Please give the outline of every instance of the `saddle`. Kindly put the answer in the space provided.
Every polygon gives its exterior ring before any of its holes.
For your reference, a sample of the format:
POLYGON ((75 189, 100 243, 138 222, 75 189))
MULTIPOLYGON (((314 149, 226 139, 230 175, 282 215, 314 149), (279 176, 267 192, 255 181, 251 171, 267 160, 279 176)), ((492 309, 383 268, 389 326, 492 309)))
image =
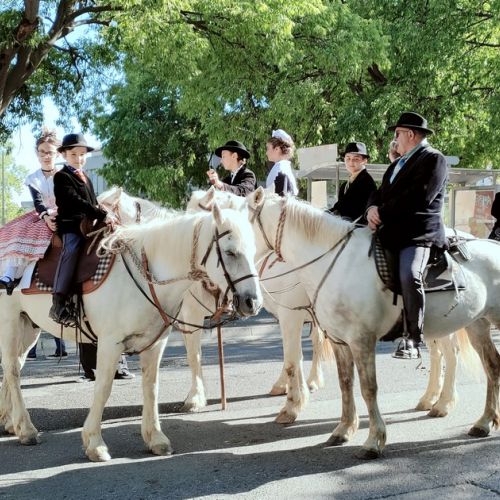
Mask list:
MULTIPOLYGON (((471 259, 465 243, 465 239, 458 236, 448 237, 448 250, 433 250, 423 276, 424 289, 426 293, 445 291, 453 291, 464 290, 466 286, 465 276, 459 262, 471 259)), ((399 257, 382 245, 376 232, 373 237, 370 251, 374 256, 377 271, 386 288, 394 293, 394 303, 396 303, 397 295, 401 295, 401 291, 399 275, 399 257)))
MULTIPOLYGON (((81 250, 73 282, 76 288, 80 290, 84 293, 88 293, 96 289, 103 282, 109 271, 114 260, 114 255, 106 255, 100 258, 96 253, 99 243, 103 236, 103 231, 93 236, 87 237, 81 250)), ((43 258, 37 264, 33 273, 33 278, 30 288, 21 290, 24 294, 37 293, 51 293, 56 271, 62 249, 62 240, 57 234, 53 234, 51 242, 43 258)), ((88 235, 91 231, 94 232, 107 226, 102 222, 94 227, 86 226, 82 223, 82 234, 88 235)))

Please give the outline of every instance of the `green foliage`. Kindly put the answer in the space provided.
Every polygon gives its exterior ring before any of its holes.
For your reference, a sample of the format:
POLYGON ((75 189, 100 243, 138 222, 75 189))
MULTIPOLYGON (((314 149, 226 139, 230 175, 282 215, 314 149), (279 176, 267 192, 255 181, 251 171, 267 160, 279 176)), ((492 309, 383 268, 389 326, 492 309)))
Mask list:
POLYGON ((119 41, 130 61, 156 76, 160 86, 179 89, 178 111, 184 116, 200 121, 211 148, 232 137, 243 141, 252 151, 251 165, 261 179, 264 174, 264 144, 272 129, 281 126, 293 135, 299 147, 334 142, 342 145, 353 139, 366 141, 371 151, 373 160, 385 162, 390 135, 386 130, 404 110, 416 110, 425 115, 436 132, 432 142, 446 154, 462 156, 461 166, 481 167, 500 164, 500 116, 498 112, 499 50, 498 3, 472 0, 353 0, 349 2, 334 2, 325 0, 183 1, 156 0, 134 6, 120 14, 117 27, 107 32, 110 40, 119 41))
POLYGON ((0 197, 4 192, 5 196, 5 223, 25 212, 13 199, 13 195, 19 195, 23 188, 24 180, 28 172, 26 167, 17 165, 13 161, 11 154, 11 145, 7 143, 3 145, 0 143, 0 169, 4 168, 4 178, 5 184, 1 186, 0 197))
POLYGON ((206 181, 207 159, 208 147, 206 138, 198 121, 181 116, 177 110, 178 95, 176 91, 166 89, 152 77, 142 72, 131 72, 125 84, 115 86, 110 94, 110 104, 114 110, 107 114, 102 114, 96 118, 95 129, 98 135, 104 139, 103 151, 109 162, 101 171, 108 183, 121 185, 132 194, 145 196, 171 206, 179 206, 184 202, 189 190, 194 186, 204 185, 206 181))

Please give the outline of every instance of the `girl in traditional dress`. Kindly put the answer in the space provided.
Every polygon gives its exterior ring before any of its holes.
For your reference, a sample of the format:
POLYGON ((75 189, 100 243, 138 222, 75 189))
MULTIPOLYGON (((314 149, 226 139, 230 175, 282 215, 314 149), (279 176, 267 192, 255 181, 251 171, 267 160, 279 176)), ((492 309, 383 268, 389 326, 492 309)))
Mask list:
POLYGON ((298 190, 294 174, 293 174, 290 160, 294 153, 295 145, 290 135, 283 130, 279 129, 273 131, 271 137, 266 144, 266 154, 269 161, 274 163, 266 179, 266 189, 282 196, 289 194, 295 196, 298 194, 298 190))
POLYGON ((55 161, 58 154, 57 149, 60 145, 54 131, 44 129, 41 136, 36 142, 36 152, 41 168, 29 175, 24 182, 29 189, 34 202, 34 210, 11 221, 0 229, 0 289, 4 288, 9 296, 17 284, 28 264, 43 257, 49 245, 53 233, 56 229, 55 218, 57 211, 55 201, 53 183, 53 177, 57 170, 55 161))

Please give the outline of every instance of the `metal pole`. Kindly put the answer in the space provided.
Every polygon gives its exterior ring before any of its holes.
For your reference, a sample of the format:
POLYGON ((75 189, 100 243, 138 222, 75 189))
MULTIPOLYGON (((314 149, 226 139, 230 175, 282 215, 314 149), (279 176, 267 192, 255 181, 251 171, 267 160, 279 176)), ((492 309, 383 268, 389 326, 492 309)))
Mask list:
POLYGON ((2 157, 1 170, 2 188, 1 213, 1 217, 2 227, 5 223, 5 171, 4 166, 5 156, 5 150, 3 146, 2 149, 2 157))
POLYGON ((222 410, 226 410, 225 382, 224 379, 224 353, 223 349, 222 330, 220 323, 217 327, 218 344, 219 356, 220 379, 221 385, 221 400, 222 410))

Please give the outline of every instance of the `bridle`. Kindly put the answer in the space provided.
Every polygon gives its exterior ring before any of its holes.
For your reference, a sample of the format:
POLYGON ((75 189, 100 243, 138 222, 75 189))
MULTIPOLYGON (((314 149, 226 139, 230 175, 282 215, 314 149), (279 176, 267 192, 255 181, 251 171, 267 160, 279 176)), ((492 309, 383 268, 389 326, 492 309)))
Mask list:
MULTIPOLYGON (((227 230, 221 233, 216 228, 202 259, 200 265, 205 267, 214 246, 218 257, 217 266, 221 265, 227 286, 221 300, 218 287, 210 279, 206 271, 197 266, 196 261, 201 225, 204 219, 200 219, 196 224, 194 229, 190 263, 190 271, 186 276, 164 280, 159 280, 149 271, 149 262, 143 248, 140 258, 130 246, 120 241, 110 252, 122 254, 122 259, 128 273, 136 286, 146 298, 158 311, 164 323, 158 335, 145 347, 136 353, 140 353, 153 346, 163 334, 166 329, 175 323, 200 329, 204 325, 197 325, 185 322, 174 316, 167 313, 160 304, 154 285, 162 286, 185 280, 202 281, 206 290, 218 299, 218 307, 213 316, 219 319, 221 315, 220 311, 226 302, 229 291, 233 292, 233 304, 236 309, 240 305, 235 285, 247 279, 258 278, 256 274, 251 273, 232 280, 223 257, 220 242, 222 238, 231 234, 231 230, 227 230), (147 283, 151 296, 151 300, 134 276, 124 256, 125 252, 129 254, 135 266, 147 283)), ((194 333, 191 331, 185 331, 181 329, 185 333, 194 333)))
POLYGON ((271 245, 270 241, 265 232, 261 217, 262 211, 266 201, 265 198, 261 204, 255 208, 248 206, 252 213, 251 224, 256 221, 268 248, 270 251, 264 258, 264 262, 260 269, 259 274, 261 283, 270 280, 290 274, 306 267, 320 260, 340 246, 340 248, 327 268, 314 294, 313 299, 308 306, 300 306, 299 309, 311 310, 310 314, 315 316, 314 311, 315 305, 320 291, 328 276, 332 271, 335 264, 349 241, 353 231, 356 227, 355 225, 341 238, 330 248, 320 255, 303 264, 285 272, 265 278, 261 277, 267 265, 268 260, 273 251, 277 256, 276 260, 269 265, 269 269, 278 261, 285 262, 281 253, 281 246, 284 227, 286 219, 288 199, 285 196, 281 202, 280 214, 276 231, 275 246, 271 245))

